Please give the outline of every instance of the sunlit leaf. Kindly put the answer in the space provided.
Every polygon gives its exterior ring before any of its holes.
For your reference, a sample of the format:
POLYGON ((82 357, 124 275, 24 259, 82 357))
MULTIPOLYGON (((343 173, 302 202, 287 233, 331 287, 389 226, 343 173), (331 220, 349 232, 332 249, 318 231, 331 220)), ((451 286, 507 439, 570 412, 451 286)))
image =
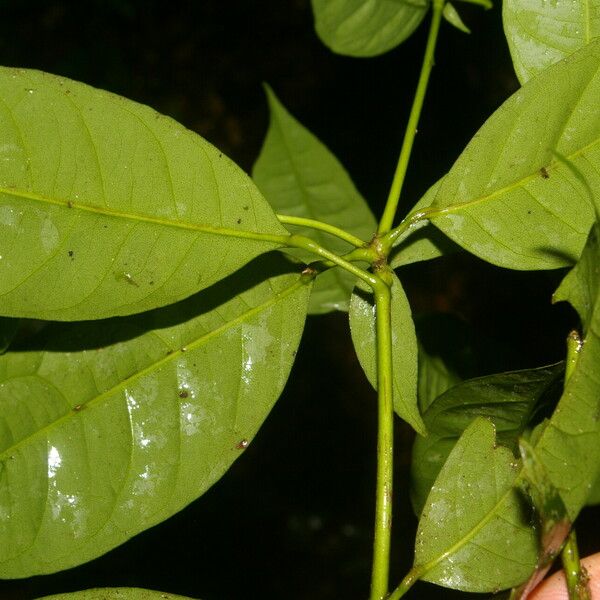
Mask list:
POLYGON ((568 56, 589 43, 594 38, 600 36, 600 0, 572 0, 565 2, 558 0, 503 0, 503 16, 504 28, 516 73, 522 84, 552 64, 568 56))
MULTIPOLYGON (((391 291, 391 313, 393 377, 393 399, 395 412, 418 432, 425 434, 425 428, 418 408, 417 397, 417 342, 410 307, 399 279, 394 275, 391 291)), ((377 388, 377 359, 375 331, 376 327, 375 310, 372 295, 357 287, 352 296, 349 314, 352 339, 360 363, 367 377, 373 386, 377 388)))
MULTIPOLYGON (((296 120, 279 101, 271 89, 266 87, 271 117, 269 129, 260 155, 253 169, 253 179, 276 212, 286 215, 313 219, 334 225, 367 242, 372 238, 377 228, 377 223, 366 203, 337 159, 316 137, 296 120)), ((349 299, 357 278, 339 268, 334 268, 318 276, 314 284, 309 309, 309 313, 323 313, 335 310, 348 310, 349 299)), ((326 233, 309 228, 289 226, 290 230, 309 237, 336 253, 343 254, 353 249, 349 244, 326 233)), ((290 250, 290 254, 307 261, 312 261, 316 258, 307 252, 290 250)))
POLYGON ((274 241, 245 239, 244 234, 287 234, 249 177, 205 140, 148 107, 74 81, 34 71, 1 68, 0 73, 0 138, 0 315, 62 320, 82 320, 139 312, 178 301, 228 275, 259 254, 278 246, 274 241))
POLYGON ((562 379, 565 365, 559 364, 541 368, 503 373, 473 379, 459 383, 437 398, 422 415, 428 432, 426 437, 416 436, 413 449, 411 472, 411 497, 416 514, 420 513, 431 488, 450 452, 463 432, 472 421, 481 416, 489 419, 494 423, 499 443, 516 451, 518 438, 528 425, 542 397, 562 379))
POLYGON ((312 0, 316 31, 324 44, 336 53, 358 57, 370 57, 387 52, 408 38, 418 26, 427 12, 429 5, 428 0, 312 0))
POLYGON ((47 596, 40 600, 192 600, 187 597, 176 595, 170 593, 154 591, 136 588, 97 588, 83 591, 47 596))
POLYGON ((20 319, 15 319, 0 317, 0 354, 2 354, 7 350, 15 335, 18 329, 20 323, 20 319))
POLYGON ((515 269, 549 269, 571 264, 579 257, 594 217, 589 192, 600 198, 600 114, 597 107, 600 94, 600 38, 566 59, 550 67, 523 87, 501 106, 474 137, 437 189, 429 217, 436 226, 467 250, 494 264, 515 269), (580 179, 557 153, 576 167, 587 182, 584 186, 580 179))
POLYGON ((261 274, 281 272, 282 267, 265 256, 220 283, 178 304, 127 319, 57 326, 44 330, 49 342, 38 351, 6 353, 0 360, 0 578, 16 578, 65 569, 97 557, 143 530, 170 517, 211 487, 248 445, 278 397, 286 381, 300 339, 310 290, 303 277, 284 272, 260 283, 261 274))
POLYGON ((518 491, 513 487, 518 471, 518 464, 510 450, 496 444, 494 426, 488 419, 478 418, 472 422, 459 439, 443 467, 429 495, 420 520, 417 534, 414 571, 420 578, 446 587, 474 592, 486 592, 508 588, 518 584, 528 577, 536 565, 537 553, 537 540, 534 530, 528 524, 528 515, 524 513, 525 505, 518 491))

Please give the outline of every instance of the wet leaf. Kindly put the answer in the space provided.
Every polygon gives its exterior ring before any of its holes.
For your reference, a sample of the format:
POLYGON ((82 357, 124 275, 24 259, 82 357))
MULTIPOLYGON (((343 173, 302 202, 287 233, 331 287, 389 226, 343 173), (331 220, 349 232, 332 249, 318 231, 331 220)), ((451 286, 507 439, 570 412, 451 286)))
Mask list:
MULTIPOLYGON (((417 405, 417 343, 411 309, 399 279, 394 274, 391 290, 391 311, 393 378, 393 400, 395 412, 418 432, 425 434, 425 428, 417 405)), ((372 295, 357 287, 352 295, 349 314, 352 339, 360 364, 373 387, 377 388, 377 357, 375 336, 376 322, 372 295)))
POLYGON ((550 269, 574 263, 580 255, 595 215, 589 197, 590 191, 600 198, 600 115, 597 108, 600 95, 600 38, 563 61, 550 67, 529 82, 501 106, 473 138, 438 188, 428 216, 436 226, 464 248, 491 263, 514 269, 550 269), (567 162, 573 165, 587 181, 585 186, 567 162), (566 160, 559 159, 557 152, 566 160))
POLYGON ((489 420, 479 417, 468 426, 454 447, 442 469, 429 495, 420 520, 417 534, 414 571, 421 579, 454 589, 475 592, 486 592, 508 588, 518 584, 528 577, 536 565, 537 543, 535 532, 528 524, 528 516, 524 512, 525 507, 518 491, 513 487, 518 473, 517 464, 511 451, 496 444, 494 426, 489 420))
MULTIPOLYGON (((368 206, 337 159, 316 137, 296 120, 279 101, 271 90, 266 87, 271 117, 269 129, 262 149, 253 170, 253 179, 277 213, 318 220, 338 227, 367 242, 372 238, 377 228, 377 223, 368 206)), ((349 299, 356 280, 354 276, 339 268, 333 268, 318 276, 313 287, 309 312, 315 314, 338 310, 348 310, 349 299)), ((347 243, 326 233, 309 228, 290 226, 290 230, 313 239, 323 246, 339 254, 345 254, 354 248, 347 243)), ((305 261, 315 261, 315 256, 303 251, 289 250, 291 254, 305 261)))
POLYGON ((600 0, 572 0, 568 2, 537 0, 504 0, 503 5, 503 16, 504 28, 516 73, 522 84, 548 67, 578 50, 600 35, 600 0))
POLYGON ((191 600, 189 598, 169 593, 148 590, 136 588, 98 588, 83 591, 47 596, 39 600, 191 600))
POLYGON ((0 355, 4 353, 8 348, 12 341, 18 329, 20 323, 20 319, 15 319, 0 317, 0 355))
POLYGON ((178 301, 232 273, 256 256, 279 245, 265 238, 260 241, 235 237, 257 233, 283 235, 287 233, 248 176, 204 139, 150 108, 80 83, 35 71, 2 68, 0 72, 0 135, 2 139, 0 178, 0 315, 60 320, 80 320, 135 313, 178 301))
POLYGON ((24 577, 66 569, 101 555, 145 529, 170 517, 207 490, 246 448, 276 401, 287 379, 302 331, 311 286, 266 256, 205 291, 175 305, 131 318, 48 327, 44 332, 49 342, 39 351, 7 353, 0 360, 0 578, 24 577), (259 284, 261 273, 281 273, 259 284))
POLYGON ((323 43, 336 53, 358 57, 367 57, 379 55, 390 50, 408 38, 416 29, 424 17, 430 5, 426 0, 312 0, 316 31, 323 43))
POLYGON ((465 381, 456 385, 440 396, 422 414, 428 433, 427 437, 416 437, 413 448, 411 472, 411 497, 415 511, 419 514, 436 479, 449 454, 459 438, 472 421, 479 417, 486 417, 494 423, 499 443, 516 452, 518 438, 528 425, 542 397, 562 380, 565 365, 561 364, 546 367, 496 374, 465 381))

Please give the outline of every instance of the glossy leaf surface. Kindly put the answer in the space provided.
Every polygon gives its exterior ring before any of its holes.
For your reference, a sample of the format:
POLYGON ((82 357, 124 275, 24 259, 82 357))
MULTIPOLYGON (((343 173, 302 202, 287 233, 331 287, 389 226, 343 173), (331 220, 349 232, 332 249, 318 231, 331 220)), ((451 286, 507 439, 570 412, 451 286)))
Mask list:
POLYGON ((550 67, 523 87, 504 103, 479 131, 440 184, 428 215, 433 223, 464 248, 491 263, 514 269, 549 269, 571 264, 579 257, 594 218, 589 193, 600 195, 600 114, 597 107, 600 94, 600 38, 563 61, 550 67), (569 166, 557 158, 556 151, 578 169, 589 185, 585 187, 569 166))
POLYGON ((516 73, 522 84, 549 66, 573 53, 589 43, 595 37, 600 36, 600 0, 572 0, 568 2, 540 0, 504 0, 503 5, 503 16, 504 28, 516 73))
POLYGON ((154 591, 137 588, 98 588, 83 591, 47 596, 39 600, 192 600, 187 597, 164 592, 154 591))
MULTIPOLYGON (((600 363, 600 287, 596 278, 595 285, 589 281, 586 288, 596 296, 590 298, 591 310, 582 311, 585 335, 574 370, 566 384, 560 403, 536 445, 535 449, 553 484, 559 491, 572 521, 586 502, 589 494, 600 473, 600 423, 598 419, 598 410, 600 395, 600 379, 597 374, 600 363)), ((600 262, 600 246, 598 242, 600 225, 596 224, 590 233, 586 247, 579 262, 558 289, 557 296, 569 300, 577 309, 584 294, 575 293, 576 287, 568 283, 574 279, 581 281, 588 277, 597 277, 597 266, 600 262)))
POLYGON ((427 437, 418 436, 414 441, 411 472, 411 496, 415 512, 419 514, 439 472, 457 441, 469 424, 478 417, 486 417, 494 423, 499 443, 516 451, 518 438, 526 428, 542 396, 554 385, 560 382, 565 368, 560 364, 542 368, 510 372, 477 378, 459 383, 437 398, 422 415, 428 432, 427 437))
POLYGON ((518 471, 517 464, 510 450, 496 444, 494 426, 488 419, 476 418, 465 431, 450 454, 429 495, 419 523, 415 552, 415 570, 422 579, 450 588, 476 592, 486 592, 512 587, 527 578, 536 565, 537 542, 534 530, 528 526, 528 516, 523 511, 524 505, 518 491, 513 487, 518 471))
POLYGON ((244 239, 256 232, 285 236, 286 232, 249 177, 205 140, 148 107, 74 81, 34 71, 1 68, 0 73, 0 135, 2 139, 0 177, 0 314, 58 320, 83 320, 139 312, 178 301, 228 275, 259 254, 278 246, 273 241, 244 239))
POLYGON ((370 57, 389 51, 409 37, 419 25, 428 10, 429 4, 426 0, 312 0, 316 31, 324 44, 336 53, 358 57, 370 57))
MULTIPOLYGON (((365 201, 357 190, 343 167, 332 153, 288 112, 271 90, 267 88, 271 119, 265 142, 253 170, 254 181, 277 213, 316 220, 334 225, 367 242, 372 238, 377 228, 377 223, 365 201)), ((348 310, 349 299, 356 280, 354 276, 339 268, 333 268, 319 275, 314 285, 309 309, 311 313, 323 313, 335 310, 348 310)), ((327 233, 309 228, 289 225, 290 230, 313 239, 323 246, 339 254, 343 254, 353 249, 349 244, 327 233)), ((315 256, 304 251, 289 250, 291 254, 305 261, 315 261, 315 256)))
POLYGON ((285 384, 302 331, 310 287, 298 274, 282 274, 257 284, 263 273, 282 272, 267 256, 208 289, 180 303, 136 317, 64 326, 57 331, 46 330, 50 343, 39 351, 9 352, 0 359, 0 578, 14 578, 66 569, 100 555, 183 508, 217 481, 253 438, 285 384))
MULTIPOLYGON (((417 404, 417 343, 411 309, 399 279, 394 274, 391 292, 391 311, 393 378, 393 400, 395 412, 418 432, 425 434, 425 428, 417 404)), ((377 356, 375 332, 376 328, 375 309, 372 295, 357 287, 352 295, 349 314, 352 339, 360 364, 373 387, 377 388, 377 356)))

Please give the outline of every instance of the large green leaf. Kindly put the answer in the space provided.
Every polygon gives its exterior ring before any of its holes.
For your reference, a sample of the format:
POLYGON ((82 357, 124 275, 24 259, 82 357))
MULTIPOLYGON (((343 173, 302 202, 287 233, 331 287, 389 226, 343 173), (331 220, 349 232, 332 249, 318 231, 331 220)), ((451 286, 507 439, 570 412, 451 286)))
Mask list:
POLYGON ((495 591, 517 585, 527 578, 536 566, 537 542, 534 529, 528 526, 528 516, 524 512, 525 504, 513 485, 518 474, 517 463, 511 451, 496 444, 494 425, 489 420, 478 417, 463 433, 446 461, 429 495, 418 526, 415 554, 414 572, 419 578, 447 587, 475 592, 495 591))
MULTIPOLYGON (((425 434, 425 427, 418 408, 417 397, 417 343, 411 309, 399 279, 394 274, 391 290, 391 311, 393 378, 393 400, 395 412, 419 433, 425 434)), ((357 286, 352 296, 349 313, 352 340, 360 363, 367 377, 373 386, 377 389, 377 363, 375 310, 372 295, 357 286)))
POLYGON ((459 383, 437 398, 422 415, 428 432, 426 437, 416 436, 413 449, 411 473, 411 497, 416 514, 420 513, 431 488, 450 452, 467 426, 479 416, 487 417, 494 423, 500 444, 517 451, 517 438, 524 432, 541 398, 561 379, 564 369, 563 363, 547 367, 497 374, 473 379, 459 383))
POLYGON ((589 199, 590 192, 600 198, 600 113, 597 108, 600 95, 600 38, 568 58, 550 67, 529 82, 500 107, 475 136, 439 186, 428 215, 434 224, 467 250, 492 263, 515 269, 547 269, 575 263, 582 250, 595 213, 589 199), (572 166, 588 181, 585 186, 572 166))
POLYGON ((572 0, 568 2, 562 2, 558 0, 503 0, 503 16, 504 28, 516 73, 522 84, 552 64, 568 56, 589 43, 595 37, 600 36, 600 0, 572 0))
POLYGON ((600 473, 600 422, 598 418, 600 410, 600 378, 597 371, 600 360, 600 291, 598 267, 600 263, 600 224, 595 224, 590 233, 587 245, 579 262, 558 289, 556 297, 571 301, 574 306, 582 311, 582 318, 586 334, 573 372, 567 381, 563 395, 557 409, 544 430, 535 448, 553 484, 559 491, 572 521, 586 502, 589 494, 600 473), (588 293, 591 310, 583 310, 580 301, 588 293), (577 292, 573 281, 580 281, 588 292, 577 292))
POLYGON ((88 590, 76 592, 47 596, 39 600, 191 600, 189 598, 169 593, 148 590, 136 588, 97 588, 88 590))
POLYGON ((283 273, 257 284, 263 272, 274 273, 270 261, 260 259, 217 285, 177 304, 125 320, 62 325, 59 331, 46 330, 50 344, 40 351, 10 352, 0 358, 0 578, 14 578, 61 570, 92 559, 182 509, 216 482, 252 439, 285 385, 302 330, 311 286, 296 274, 283 273))
MULTIPOLYGON (((253 170, 253 177, 259 188, 277 212, 282 214, 318 220, 338 227, 367 242, 372 238, 377 228, 377 223, 368 206, 335 156, 309 131, 298 122, 283 106, 272 91, 266 87, 271 116, 269 129, 262 149, 253 170)), ((348 310, 349 299, 357 278, 339 268, 333 268, 319 275, 313 287, 309 311, 313 313, 323 313, 335 310, 348 310)), ((290 226, 293 231, 309 237, 336 253, 343 254, 353 249, 349 244, 326 233, 309 228, 290 226)), ((315 257, 305 252, 291 250, 292 254, 303 260, 312 261, 315 257)))
POLYGON ((287 234, 248 176, 206 141, 170 119, 145 106, 76 82, 35 71, 1 68, 0 73, 0 287, 0 314, 59 320, 80 320, 135 313, 172 303, 206 287, 247 263, 250 259, 277 246, 269 237, 258 239, 258 232, 277 236, 287 234))
POLYGON ((427 12, 429 5, 428 0, 312 0, 316 31, 324 44, 336 53, 358 57, 369 57, 387 52, 408 38, 418 26, 427 12))

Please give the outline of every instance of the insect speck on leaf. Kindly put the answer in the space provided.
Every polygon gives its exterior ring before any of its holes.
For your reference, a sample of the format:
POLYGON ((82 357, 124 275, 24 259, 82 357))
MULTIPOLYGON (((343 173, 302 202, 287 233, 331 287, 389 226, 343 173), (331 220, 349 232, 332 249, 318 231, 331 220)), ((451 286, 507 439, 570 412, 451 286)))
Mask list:
POLYGON ((544 167, 543 166, 540 170, 541 175, 543 179, 549 179, 549 174, 546 168, 544 167))
POLYGON ((69 200, 68 202, 67 200, 67 208, 73 208, 73 202, 69 200))
POLYGON ((82 404, 78 404, 73 407, 73 411, 76 412, 78 412, 82 410, 83 406, 82 404))
POLYGON ((125 281, 131 285, 136 286, 134 287, 139 287, 139 285, 133 278, 129 273, 123 273, 123 277, 125 281))
POLYGON ((178 394, 179 398, 180 398, 184 399, 188 397, 188 392, 185 390, 180 390, 178 394))
POLYGON ((240 449, 239 450, 248 448, 249 442, 247 439, 241 439, 236 446, 236 449, 240 449))

